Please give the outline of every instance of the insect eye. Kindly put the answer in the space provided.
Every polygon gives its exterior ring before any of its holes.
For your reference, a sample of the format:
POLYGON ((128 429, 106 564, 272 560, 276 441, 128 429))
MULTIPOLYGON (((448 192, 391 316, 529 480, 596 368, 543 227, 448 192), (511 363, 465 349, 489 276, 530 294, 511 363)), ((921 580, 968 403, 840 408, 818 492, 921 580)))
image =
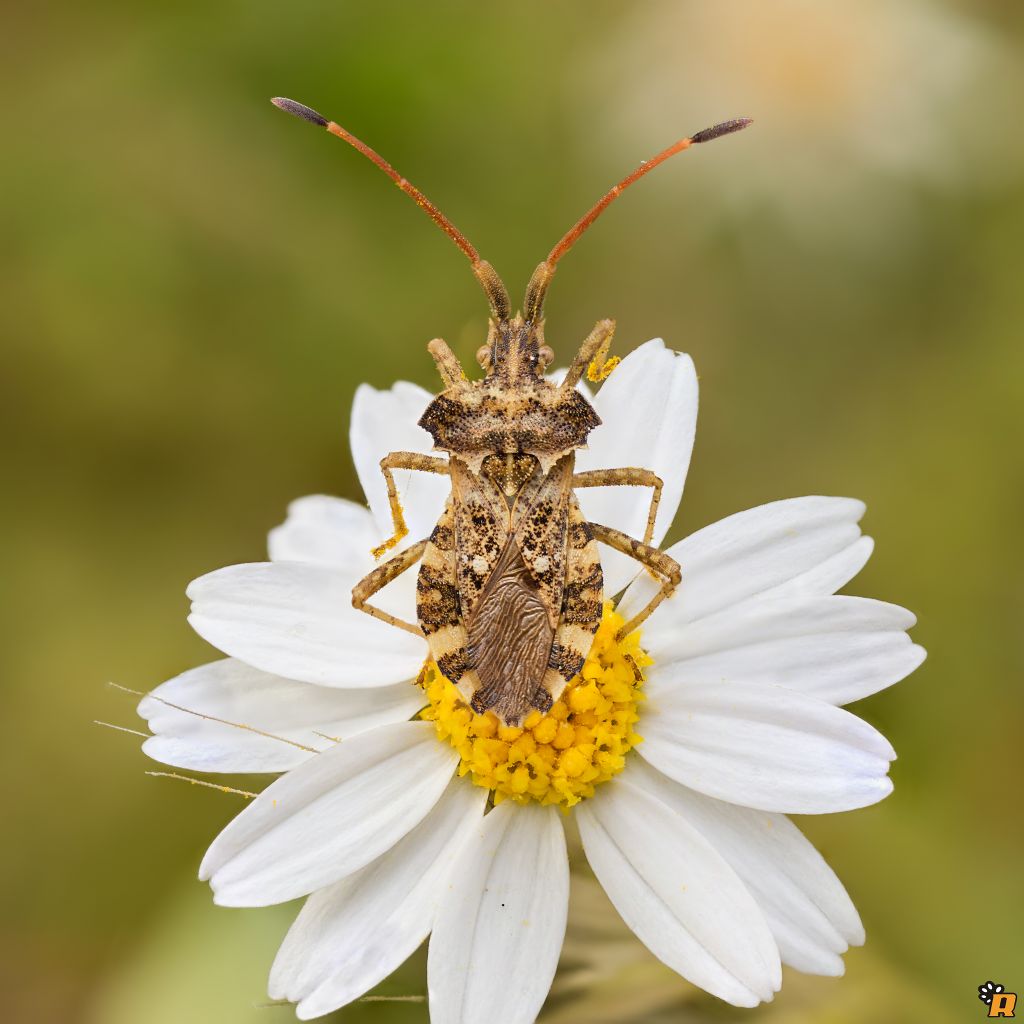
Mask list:
POLYGON ((538 355, 542 368, 546 367, 554 361, 554 354, 552 349, 549 346, 545 345, 540 348, 538 355))
POLYGON ((478 364, 486 371, 490 369, 491 359, 491 353, 490 346, 486 345, 482 345, 478 349, 475 357, 478 364))

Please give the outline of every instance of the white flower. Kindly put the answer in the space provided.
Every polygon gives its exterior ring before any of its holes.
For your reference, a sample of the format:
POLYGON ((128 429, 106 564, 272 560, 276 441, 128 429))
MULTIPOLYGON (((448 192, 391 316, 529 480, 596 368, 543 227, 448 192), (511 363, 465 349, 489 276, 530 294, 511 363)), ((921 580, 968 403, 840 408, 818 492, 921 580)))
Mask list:
MULTIPOLYGON (((683 566, 683 584, 636 635, 617 645, 612 610, 583 672, 547 717, 537 713, 518 730, 472 714, 441 676, 416 686, 427 644, 351 609, 350 588, 373 565, 368 551, 391 531, 377 463, 389 450, 428 450, 429 438, 414 423, 431 396, 410 384, 397 384, 389 393, 360 388, 353 409, 352 449, 370 508, 328 497, 301 498, 270 537, 270 562, 222 568, 190 585, 194 629, 230 657, 172 678, 139 705, 154 734, 145 753, 174 767, 217 772, 284 772, 215 839, 200 868, 222 906, 263 906, 309 896, 273 964, 269 994, 295 1002, 300 1018, 316 1017, 352 1001, 385 978, 431 934, 427 974, 434 1024, 528 1024, 537 1017, 554 975, 566 925, 569 871, 562 820, 568 806, 575 813, 587 858, 626 923, 659 958, 692 982, 735 1005, 754 1006, 779 990, 781 962, 811 973, 840 975, 846 947, 864 941, 858 916, 836 875, 784 814, 853 810, 886 797, 892 748, 879 732, 839 707, 890 685, 910 673, 925 656, 905 635, 915 617, 892 604, 834 594, 865 564, 873 546, 856 525, 865 508, 851 499, 812 497, 769 503, 707 527, 668 550, 683 566), (641 689, 625 654, 654 659, 641 689), (499 801, 488 812, 491 785, 499 801)), ((692 362, 652 340, 626 358, 593 401, 603 421, 578 459, 583 468, 646 465, 666 481, 654 541, 661 543, 680 500, 695 429, 697 386, 692 362)), ((589 519, 642 534, 647 499, 638 489, 585 490, 578 495, 589 519)), ((445 480, 407 475, 399 482, 412 540, 428 534, 445 498, 445 480)), ((628 585, 618 610, 636 609, 654 584, 623 559, 606 559, 609 595, 628 585)), ((412 619, 412 573, 392 586, 387 606, 412 619)))

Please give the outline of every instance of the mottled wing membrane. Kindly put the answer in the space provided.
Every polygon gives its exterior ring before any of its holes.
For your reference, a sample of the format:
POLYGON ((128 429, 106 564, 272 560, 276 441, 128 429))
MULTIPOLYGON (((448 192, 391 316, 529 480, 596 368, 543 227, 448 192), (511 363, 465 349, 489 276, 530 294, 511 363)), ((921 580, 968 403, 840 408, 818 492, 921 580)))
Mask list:
POLYGON ((533 708, 549 709, 552 700, 540 684, 547 668, 555 629, 516 540, 513 536, 508 541, 500 559, 482 593, 474 615, 468 622, 468 655, 480 685, 471 698, 471 705, 478 714, 491 709, 508 723, 518 723, 533 708))

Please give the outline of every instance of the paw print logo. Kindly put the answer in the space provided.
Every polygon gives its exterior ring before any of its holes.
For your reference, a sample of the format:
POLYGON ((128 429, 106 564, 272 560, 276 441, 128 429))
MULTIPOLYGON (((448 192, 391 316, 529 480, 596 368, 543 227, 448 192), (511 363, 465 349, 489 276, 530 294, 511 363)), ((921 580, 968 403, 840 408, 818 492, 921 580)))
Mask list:
POLYGON ((1000 984, 994 984, 991 980, 977 987, 979 992, 978 998, 987 1005, 991 1006, 994 996, 1004 991, 1004 986, 1000 984))
POLYGON ((1002 984, 997 984, 990 980, 978 986, 978 998, 989 1007, 988 1017, 1015 1017, 1016 993, 1006 992, 1002 984))

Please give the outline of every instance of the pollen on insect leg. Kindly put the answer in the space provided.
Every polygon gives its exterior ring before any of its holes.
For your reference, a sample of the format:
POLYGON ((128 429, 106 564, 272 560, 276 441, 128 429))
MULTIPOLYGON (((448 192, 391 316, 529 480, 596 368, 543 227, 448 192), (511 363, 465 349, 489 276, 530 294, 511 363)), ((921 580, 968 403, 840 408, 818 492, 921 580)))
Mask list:
POLYGON ((387 552, 395 548, 409 533, 408 529, 403 522, 402 529, 398 531, 391 537, 380 545, 371 549, 371 554, 374 559, 379 559, 387 552))
POLYGON ((592 383, 599 383, 607 379, 621 361, 620 357, 614 355, 599 366, 597 358, 591 362, 587 370, 586 376, 588 381, 592 383))

